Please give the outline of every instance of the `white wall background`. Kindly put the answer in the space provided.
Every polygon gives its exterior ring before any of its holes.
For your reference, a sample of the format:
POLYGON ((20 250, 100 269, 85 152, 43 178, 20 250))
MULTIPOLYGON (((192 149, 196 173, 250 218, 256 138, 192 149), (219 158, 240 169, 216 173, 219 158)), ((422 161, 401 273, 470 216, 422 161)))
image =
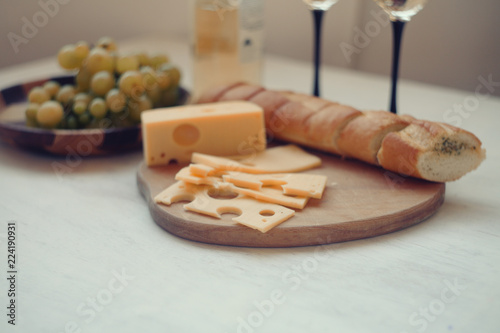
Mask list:
MULTIPOLYGON (((39 58, 55 55, 62 45, 80 40, 94 41, 103 35, 110 35, 118 40, 150 34, 159 35, 170 35, 183 38, 188 36, 187 15, 187 0, 27 0, 0 0, 0 67, 10 66, 39 58), (48 10, 53 12, 46 23, 35 31, 22 30, 27 21, 33 23, 40 11, 48 10), (26 38, 16 53, 8 37, 10 32, 26 38)), ((478 84, 478 78, 491 76, 492 81, 500 82, 500 26, 498 18, 500 14, 500 0, 429 0, 428 6, 405 27, 402 55, 401 77, 434 84, 473 91, 478 84)), ((391 26, 382 22, 373 14, 381 11, 371 0, 341 0, 327 12, 324 19, 323 47, 323 63, 389 76, 392 44, 391 26), (356 47, 356 53, 347 58, 341 49, 341 45, 356 47), (363 39, 360 31, 367 34, 363 39)), ((266 0, 266 52, 307 60, 312 59, 312 17, 300 0, 266 0)), ((496 87, 494 94, 500 96, 500 87, 496 87)))

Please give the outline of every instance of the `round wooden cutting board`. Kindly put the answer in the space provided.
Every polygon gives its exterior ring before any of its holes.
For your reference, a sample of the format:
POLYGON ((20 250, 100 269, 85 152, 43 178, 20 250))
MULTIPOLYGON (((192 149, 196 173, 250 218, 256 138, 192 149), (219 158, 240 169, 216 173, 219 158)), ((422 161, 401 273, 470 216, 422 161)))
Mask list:
POLYGON ((138 187, 148 203, 151 214, 155 222, 170 233, 186 239, 213 244, 255 247, 285 247, 315 245, 355 240, 390 233, 411 226, 428 218, 437 211, 444 201, 445 183, 435 183, 403 176, 357 161, 345 160, 335 156, 313 152, 322 158, 322 167, 303 172, 326 175, 329 179, 322 199, 310 199, 304 210, 297 210, 293 217, 265 233, 240 225, 232 221, 233 214, 223 214, 221 219, 214 218, 183 210, 184 201, 168 206, 154 203, 153 198, 164 189, 175 182, 174 177, 183 165, 171 165, 159 167, 147 167, 143 161, 139 167, 137 175, 138 187))

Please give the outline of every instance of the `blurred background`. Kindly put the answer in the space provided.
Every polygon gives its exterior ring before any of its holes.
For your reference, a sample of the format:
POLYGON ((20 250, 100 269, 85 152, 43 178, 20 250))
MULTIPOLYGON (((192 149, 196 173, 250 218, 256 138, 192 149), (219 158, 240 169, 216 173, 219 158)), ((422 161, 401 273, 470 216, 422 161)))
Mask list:
MULTIPOLYGON (((118 41, 149 35, 188 38, 188 0, 144 0, 140 1, 110 0, 0 0, 0 68, 56 55, 62 45, 82 40, 93 42, 103 35, 111 36, 118 41), (43 19, 41 12, 47 13, 48 20, 35 31, 25 27, 37 19, 43 19), (13 46, 13 40, 17 40, 17 46, 13 46)), ((476 89, 480 77, 489 78, 500 85, 500 25, 497 18, 500 13, 500 0, 429 0, 428 5, 405 26, 402 49, 401 78, 471 91, 476 89)), ((392 34, 391 27, 381 9, 371 0, 341 0, 326 13, 323 23, 323 45, 322 59, 325 64, 389 76, 392 50, 392 34)), ((311 15, 301 0, 266 0, 266 31, 265 52, 308 61, 312 60, 312 43, 313 27, 311 15)), ((500 96, 500 89, 495 89, 494 94, 500 96)))

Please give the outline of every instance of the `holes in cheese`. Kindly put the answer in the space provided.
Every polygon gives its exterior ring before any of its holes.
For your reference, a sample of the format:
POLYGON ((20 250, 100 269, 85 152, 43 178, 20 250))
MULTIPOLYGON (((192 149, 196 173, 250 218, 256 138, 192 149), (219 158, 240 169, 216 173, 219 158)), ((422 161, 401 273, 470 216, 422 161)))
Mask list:
POLYGON ((266 143, 263 111, 260 106, 246 101, 235 101, 183 106, 151 110, 141 113, 144 159, 148 166, 168 164, 172 159, 181 163, 190 161, 192 153, 196 152, 221 156, 236 156, 251 152, 258 152, 266 149, 266 143))
POLYGON ((307 153, 294 145, 273 148, 248 156, 242 156, 238 160, 197 153, 193 154, 192 163, 188 166, 181 169, 174 177, 178 181, 155 197, 155 202, 168 205, 178 201, 191 201, 183 206, 186 210, 218 218, 225 213, 231 213, 239 215, 232 220, 252 228, 265 232, 294 215, 294 211, 289 208, 303 209, 310 198, 321 198, 326 185, 327 176, 310 174, 281 173, 272 173, 273 170, 303 170, 320 165, 321 161, 318 157, 307 153), (250 171, 254 173, 236 172, 231 170, 250 171))
POLYGON ((313 168, 321 165, 321 159, 314 155, 308 153, 297 146, 293 145, 287 145, 270 148, 250 155, 240 157, 237 161, 232 159, 208 155, 196 152, 192 156, 192 162, 204 164, 219 170, 237 171, 257 174, 260 173, 274 173, 295 172, 313 168))
POLYGON ((183 206, 186 210, 210 216, 217 218, 221 218, 221 214, 228 213, 238 214, 240 215, 231 219, 236 222, 251 228, 256 229, 264 233, 290 218, 295 214, 294 210, 278 205, 270 203, 258 201, 248 197, 240 195, 228 200, 214 198, 210 195, 210 191, 213 191, 213 187, 206 185, 196 185, 178 181, 160 193, 154 198, 155 202, 169 205, 176 202, 183 201, 191 201, 183 206))
POLYGON ((207 193, 211 198, 221 200, 230 200, 235 198, 238 197, 238 193, 227 187, 213 187, 215 188, 210 188, 207 193))
POLYGON ((260 215, 265 216, 272 216, 276 213, 274 211, 268 210, 263 210, 259 212, 260 215))
POLYGON ((173 132, 173 138, 174 142, 181 146, 187 146, 194 145, 200 138, 200 133, 199 129, 195 126, 191 124, 182 124, 177 126, 173 132))

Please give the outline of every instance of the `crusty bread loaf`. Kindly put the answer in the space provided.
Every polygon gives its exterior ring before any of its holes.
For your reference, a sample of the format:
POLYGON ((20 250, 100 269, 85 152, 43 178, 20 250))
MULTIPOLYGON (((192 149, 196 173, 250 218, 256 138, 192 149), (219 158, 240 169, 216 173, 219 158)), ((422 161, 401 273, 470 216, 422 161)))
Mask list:
POLYGON ((478 167, 485 157, 485 151, 481 146, 481 142, 473 133, 442 123, 420 120, 405 115, 401 116, 384 111, 361 111, 351 107, 312 96, 288 91, 277 91, 267 90, 262 87, 239 82, 233 84, 215 88, 205 93, 197 102, 202 103, 229 100, 246 100, 257 104, 263 108, 265 115, 266 130, 269 137, 291 142, 347 157, 361 160, 401 174, 438 182, 453 181, 478 167))
POLYGON ((481 148, 481 142, 472 134, 464 130, 447 124, 418 120, 410 116, 400 116, 409 122, 408 126, 401 131, 389 133, 383 140, 377 155, 378 162, 383 168, 396 172, 434 181, 449 181, 458 179, 466 173, 477 168, 485 157, 485 150, 481 148))

